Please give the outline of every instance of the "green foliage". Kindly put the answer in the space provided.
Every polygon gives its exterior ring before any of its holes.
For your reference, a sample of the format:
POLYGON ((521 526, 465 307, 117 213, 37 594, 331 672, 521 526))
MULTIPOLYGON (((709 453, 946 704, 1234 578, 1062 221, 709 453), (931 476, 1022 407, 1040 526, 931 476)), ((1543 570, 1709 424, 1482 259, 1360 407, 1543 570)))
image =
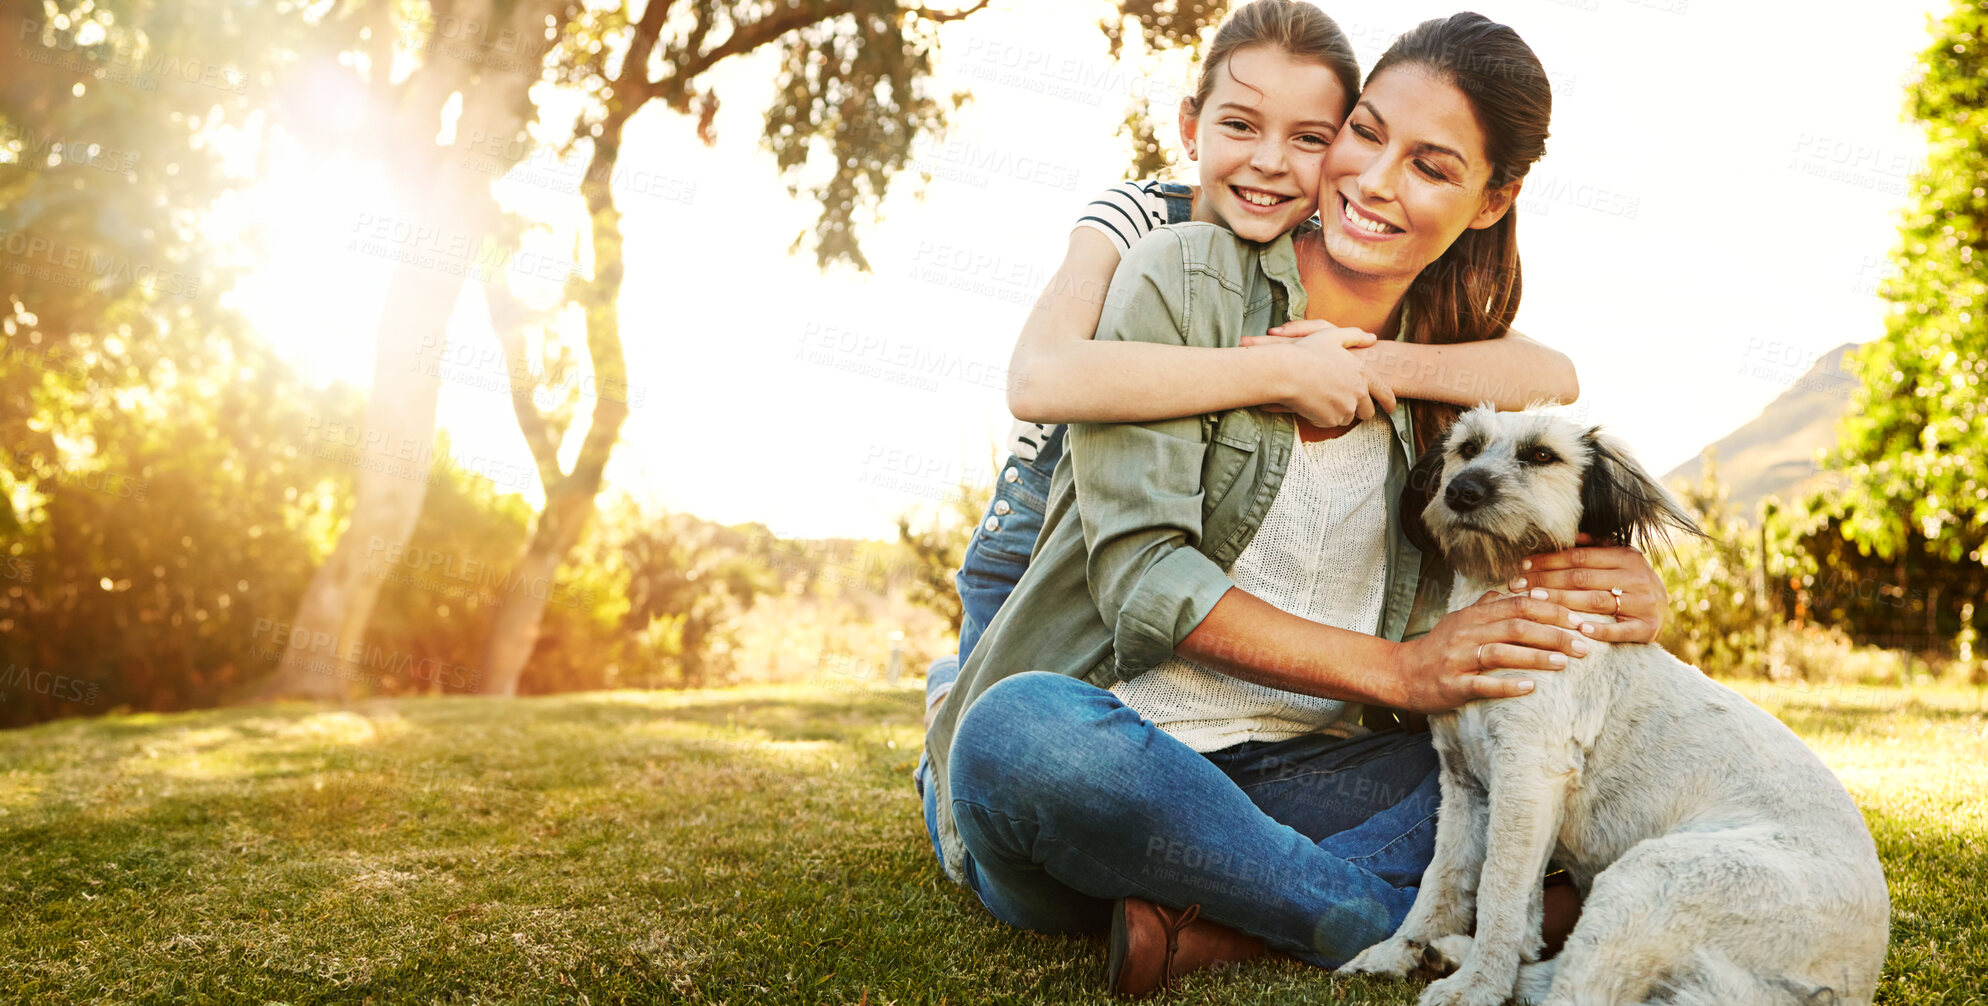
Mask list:
POLYGON ((1908 87, 1908 113, 1926 128, 1929 145, 1927 168, 1913 179, 1913 193, 1892 258, 1899 275, 1883 291, 1893 306, 1884 337, 1864 347, 1856 359, 1863 384, 1843 429, 1837 460, 1853 477, 1843 508, 1841 534, 1863 551, 1890 558, 1915 544, 1949 562, 1987 562, 1988 528, 1988 401, 1988 221, 1988 34, 1988 4, 1963 0, 1934 29, 1934 41, 1920 57, 1920 77, 1908 87))
MULTIPOLYGON (((79 3, 11 3, 0 6, 0 31, 8 41, 6 87, 0 89, 0 328, 5 334, 6 366, 0 368, 0 443, 52 453, 43 431, 32 421, 47 370, 72 370, 100 382, 104 365, 153 374, 163 357, 151 347, 169 325, 213 329, 224 323, 218 300, 233 276, 199 240, 202 215, 217 197, 243 180, 223 171, 213 140, 249 125, 272 80, 304 38, 340 34, 331 24, 308 25, 301 10, 284 3, 159 4, 145 0, 85 0, 79 3), (126 353, 99 354, 111 337, 123 342, 126 353)), ((14 464, 17 479, 30 476, 14 464)))
POLYGON ((1844 539, 1833 493, 1821 489, 1789 506, 1770 496, 1751 523, 1733 511, 1714 459, 1709 456, 1700 482, 1678 493, 1710 537, 1681 540, 1668 562, 1653 555, 1673 602, 1659 644, 1712 674, 1804 681, 1900 683, 1920 673, 1968 675, 1973 656, 1950 644, 1974 631, 1975 606, 1967 602, 1988 585, 1983 568, 1973 563, 1949 563, 1922 549, 1910 548, 1889 559, 1863 553, 1844 539))
POLYGON ((370 690, 377 694, 475 692, 485 672, 470 656, 481 651, 494 608, 521 598, 542 594, 550 605, 579 606, 583 597, 567 583, 532 583, 514 579, 509 573, 530 521, 530 507, 517 495, 501 492, 491 481, 440 460, 449 457, 448 438, 441 436, 419 520, 407 543, 370 541, 363 550, 365 575, 380 582, 380 594, 368 630, 363 664, 370 690))
POLYGON ((1680 494, 1680 499, 1696 516, 1707 538, 1682 537, 1678 540, 1672 563, 1659 563, 1672 604, 1659 643, 1683 660, 1712 673, 1758 674, 1762 668, 1761 652, 1768 642, 1769 619, 1761 592, 1759 535, 1732 509, 1724 486, 1717 479, 1715 459, 1708 458, 1701 481, 1680 494))
POLYGON ((733 672, 739 620, 774 580, 749 554, 748 531, 709 523, 688 515, 647 513, 625 498, 610 508, 612 524, 620 533, 617 562, 626 572, 627 609, 617 626, 628 642, 615 684, 642 687, 696 687, 728 679, 733 672))
POLYGON ((258 667, 270 626, 284 620, 350 498, 350 471, 309 451, 309 423, 351 423, 359 409, 349 392, 312 390, 286 369, 221 301, 235 274, 204 238, 202 213, 245 179, 223 167, 217 143, 251 128, 300 44, 350 37, 350 26, 288 4, 86 1, 0 5, 0 25, 11 45, 0 101, 0 330, 5 336, 0 396, 0 530, 5 532, 0 585, 0 653, 13 671, 0 724, 101 711, 118 704, 167 709, 221 701, 258 667), (84 684, 64 691, 52 678, 84 684))
MULTIPOLYGON (((822 146, 832 165, 825 180, 790 184, 790 195, 805 188, 822 209, 813 237, 819 266, 845 260, 862 271, 870 271, 855 234, 857 207, 880 205, 894 176, 911 163, 919 136, 943 131, 945 109, 963 104, 963 93, 945 103, 927 92, 934 47, 933 27, 892 0, 860 0, 849 15, 811 25, 782 38, 775 104, 767 112, 763 142, 783 173, 796 174, 822 146)), ((716 109, 716 97, 708 92, 702 99, 708 109, 716 109)), ((700 129, 708 131, 711 111, 702 113, 700 129)))
POLYGON ((956 636, 963 622, 963 608, 955 581, 976 526, 987 509, 993 495, 993 483, 976 484, 969 478, 953 488, 932 517, 914 528, 915 516, 907 512, 898 518, 899 540, 907 551, 913 601, 941 615, 956 636))
MULTIPOLYGON (((1184 97, 1192 93, 1191 77, 1216 29, 1232 5, 1216 0, 1121 0, 1115 17, 1099 25, 1107 37, 1110 56, 1140 66, 1149 74, 1170 74, 1179 77, 1178 95, 1184 97)), ((1172 144, 1161 140, 1161 135, 1172 127, 1179 109, 1171 104, 1155 108, 1145 95, 1131 99, 1116 135, 1126 143, 1129 160, 1127 171, 1131 178, 1170 178, 1181 165, 1174 160, 1172 144)))
POLYGON ((44 373, 46 395, 35 417, 54 449, 15 448, 0 484, 18 507, 19 527, 6 546, 15 574, 0 586, 0 649, 9 663, 62 674, 95 685, 97 699, 80 704, 40 690, 10 695, 0 707, 0 724, 103 711, 117 704, 169 709, 218 703, 255 674, 323 551, 325 529, 337 521, 350 496, 351 470, 311 450, 308 430, 321 423, 352 422, 360 408, 348 391, 312 391, 252 341, 170 328, 153 344, 155 375, 172 375, 148 384, 114 379, 131 371, 129 352, 116 341, 77 335, 101 363, 86 378, 44 373), (95 400, 113 397, 124 405, 118 410, 90 407, 95 400))

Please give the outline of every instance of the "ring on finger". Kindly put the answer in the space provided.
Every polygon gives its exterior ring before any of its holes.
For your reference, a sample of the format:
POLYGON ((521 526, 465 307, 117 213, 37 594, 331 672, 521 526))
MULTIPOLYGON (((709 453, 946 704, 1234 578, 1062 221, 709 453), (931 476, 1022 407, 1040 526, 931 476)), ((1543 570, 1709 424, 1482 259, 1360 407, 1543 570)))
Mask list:
POLYGON ((1619 616, 1621 599, 1624 593, 1623 588, 1610 588, 1610 593, 1614 600, 1614 609, 1611 613, 1612 617, 1619 616))
POLYGON ((1485 667, 1483 652, 1484 648, 1489 643, 1481 643, 1476 652, 1478 670, 1483 671, 1485 667))

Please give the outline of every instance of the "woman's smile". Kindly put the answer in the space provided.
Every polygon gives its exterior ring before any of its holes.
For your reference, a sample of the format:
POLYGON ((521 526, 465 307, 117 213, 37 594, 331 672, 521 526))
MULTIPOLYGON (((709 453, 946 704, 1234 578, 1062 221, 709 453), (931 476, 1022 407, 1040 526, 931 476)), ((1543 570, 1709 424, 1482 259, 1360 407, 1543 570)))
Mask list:
POLYGON ((1405 229, 1359 207, 1342 193, 1334 193, 1341 208, 1339 215, 1345 232, 1359 240, 1382 240, 1405 233, 1405 229))

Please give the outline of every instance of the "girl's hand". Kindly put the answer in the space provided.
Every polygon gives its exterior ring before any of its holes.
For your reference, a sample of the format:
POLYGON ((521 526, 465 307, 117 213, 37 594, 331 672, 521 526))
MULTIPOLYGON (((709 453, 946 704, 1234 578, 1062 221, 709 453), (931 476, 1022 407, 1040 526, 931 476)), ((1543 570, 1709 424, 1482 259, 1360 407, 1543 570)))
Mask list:
POLYGON ((1590 637, 1607 642, 1647 643, 1654 641, 1662 626, 1669 599, 1662 582, 1641 552, 1628 547, 1591 547, 1589 535, 1581 534, 1574 549, 1536 555, 1524 560, 1524 571, 1508 585, 1513 590, 1542 590, 1552 602, 1573 610, 1615 616, 1615 622, 1586 622, 1579 628, 1590 637))
POLYGON ((1531 691, 1533 682, 1520 678, 1490 678, 1482 672, 1495 669, 1564 670, 1570 657, 1584 656, 1592 647, 1574 628, 1576 617, 1570 609, 1545 598, 1547 591, 1536 589, 1523 596, 1501 597, 1489 592, 1472 605, 1446 615, 1423 637, 1397 645, 1391 672, 1399 696, 1398 707, 1424 713, 1448 711, 1474 700, 1515 697, 1531 691))
POLYGON ((1300 320, 1270 329, 1265 336, 1243 337, 1244 347, 1282 347, 1293 356, 1289 370, 1294 379, 1293 392, 1286 398, 1267 406, 1273 409, 1292 412, 1316 427, 1333 428, 1373 417, 1376 411, 1393 412, 1395 400, 1391 385, 1352 355, 1349 350, 1373 345, 1376 337, 1359 329, 1340 328, 1319 320, 1300 320))

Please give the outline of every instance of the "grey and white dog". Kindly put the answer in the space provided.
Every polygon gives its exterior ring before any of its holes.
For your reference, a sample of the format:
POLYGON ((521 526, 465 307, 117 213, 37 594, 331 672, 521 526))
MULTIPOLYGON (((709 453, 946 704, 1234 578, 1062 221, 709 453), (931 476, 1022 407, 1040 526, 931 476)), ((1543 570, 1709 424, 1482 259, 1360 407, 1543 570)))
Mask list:
MULTIPOLYGON (((1429 720, 1441 767, 1441 804, 1434 856, 1410 913, 1394 936, 1365 950, 1340 970, 1401 976, 1422 968, 1456 971, 1426 988, 1420 1004, 1490 1006, 1510 1000, 1575 1006, 1656 1001, 1680 1004, 1871 1003, 1887 946, 1889 902, 1879 859, 1858 808, 1830 770, 1777 719, 1655 645, 1595 643, 1561 672, 1496 671, 1537 681, 1530 696, 1477 702, 1429 720), (1551 859, 1567 868, 1585 899, 1580 919, 1556 959, 1534 964, 1542 945, 1541 878, 1551 859)), ((1582 530, 1600 541, 1667 544, 1669 531, 1701 533, 1677 502, 1611 437, 1546 414, 1469 411, 1417 466, 1404 514, 1420 513, 1428 536, 1457 574, 1452 611, 1504 586, 1525 555, 1571 547, 1582 530)))

